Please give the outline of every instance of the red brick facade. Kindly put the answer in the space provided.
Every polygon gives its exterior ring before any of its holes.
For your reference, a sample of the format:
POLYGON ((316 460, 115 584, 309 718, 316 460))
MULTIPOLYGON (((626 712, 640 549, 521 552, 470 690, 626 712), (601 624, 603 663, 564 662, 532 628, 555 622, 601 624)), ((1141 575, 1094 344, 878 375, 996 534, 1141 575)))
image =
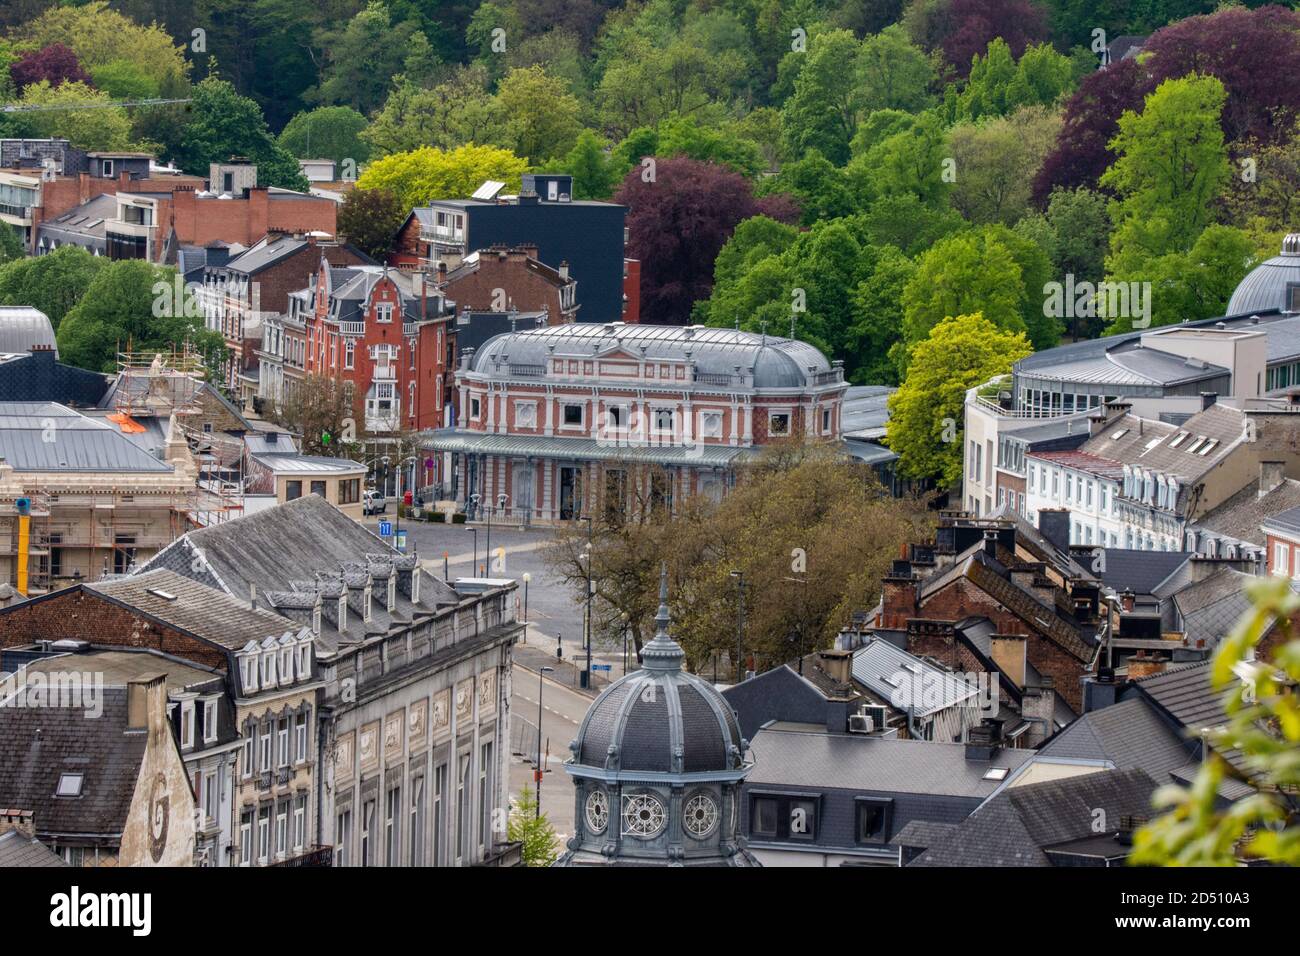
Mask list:
POLYGON ((44 640, 67 640, 90 641, 97 645, 149 649, 224 671, 228 665, 228 658, 224 650, 122 606, 83 586, 76 586, 0 611, 0 647, 13 648, 44 640))

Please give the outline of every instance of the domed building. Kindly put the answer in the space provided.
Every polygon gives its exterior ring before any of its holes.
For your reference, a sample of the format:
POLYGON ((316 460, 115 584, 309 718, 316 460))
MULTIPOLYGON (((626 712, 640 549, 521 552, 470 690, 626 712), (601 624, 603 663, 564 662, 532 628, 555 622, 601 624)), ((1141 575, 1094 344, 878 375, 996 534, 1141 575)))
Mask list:
POLYGON ((741 784, 753 767, 735 713, 720 693, 707 681, 683 670, 684 651, 670 636, 666 570, 662 572, 656 636, 642 651, 643 668, 616 681, 597 698, 583 720, 565 766, 575 785, 575 832, 557 866, 610 865, 759 866, 757 860, 746 850, 739 826, 741 784))
POLYGON ((1300 311, 1300 234, 1292 233, 1284 238, 1280 254, 1263 262, 1245 276, 1235 289, 1227 305, 1226 316, 1232 316, 1279 311, 1288 313, 1300 311))

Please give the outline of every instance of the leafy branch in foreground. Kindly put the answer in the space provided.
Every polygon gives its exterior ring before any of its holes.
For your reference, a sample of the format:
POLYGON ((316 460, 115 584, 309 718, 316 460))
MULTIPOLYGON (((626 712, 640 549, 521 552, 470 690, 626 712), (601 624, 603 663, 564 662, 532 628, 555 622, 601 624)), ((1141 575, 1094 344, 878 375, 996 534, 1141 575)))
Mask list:
POLYGON ((1241 752, 1244 766, 1261 791, 1220 810, 1215 807, 1217 793, 1226 768, 1223 758, 1211 752, 1189 789, 1174 785, 1159 788, 1152 801, 1167 811, 1137 832, 1130 863, 1178 866, 1233 866, 1248 858, 1300 866, 1300 820, 1294 799, 1300 790, 1300 700, 1295 691, 1300 682, 1300 640, 1293 635, 1292 617, 1300 608, 1300 599, 1285 577, 1271 577, 1254 582, 1247 588, 1254 606, 1220 645, 1211 668, 1212 687, 1223 693, 1228 725, 1206 730, 1206 741, 1221 749, 1241 752), (1282 637, 1269 660, 1254 660, 1252 652, 1272 626, 1282 637))

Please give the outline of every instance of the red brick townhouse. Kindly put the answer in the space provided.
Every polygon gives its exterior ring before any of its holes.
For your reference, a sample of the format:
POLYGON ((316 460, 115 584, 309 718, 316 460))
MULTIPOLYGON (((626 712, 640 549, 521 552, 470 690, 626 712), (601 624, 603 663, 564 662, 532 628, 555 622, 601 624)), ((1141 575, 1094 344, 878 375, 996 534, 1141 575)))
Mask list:
POLYGON ((302 325, 305 351, 304 374, 329 376, 351 386, 357 437, 387 435, 404 429, 435 428, 441 423, 445 404, 447 331, 452 308, 443 295, 421 281, 423 277, 376 265, 337 267, 322 260, 309 290, 301 291, 290 297, 291 322, 302 325))
POLYGON ((475 352, 463 350, 455 379, 461 416, 457 427, 430 433, 423 445, 431 453, 442 453, 449 485, 442 490, 472 511, 489 502, 526 522, 575 519, 599 507, 622 513, 646 506, 672 507, 672 502, 696 493, 719 496, 734 482, 735 465, 765 443, 784 436, 803 435, 831 440, 839 438, 841 406, 846 387, 841 366, 807 343, 729 329, 580 323, 496 335, 475 352))

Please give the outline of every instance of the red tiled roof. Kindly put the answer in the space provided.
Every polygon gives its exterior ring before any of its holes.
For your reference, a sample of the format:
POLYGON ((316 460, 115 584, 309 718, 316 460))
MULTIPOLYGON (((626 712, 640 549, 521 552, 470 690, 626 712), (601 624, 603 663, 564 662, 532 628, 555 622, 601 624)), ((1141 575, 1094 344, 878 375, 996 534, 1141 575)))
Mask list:
POLYGON ((1054 464, 1118 481, 1123 478, 1123 464, 1115 460, 1080 451, 1041 451, 1031 453, 1029 457, 1045 460, 1054 464))

